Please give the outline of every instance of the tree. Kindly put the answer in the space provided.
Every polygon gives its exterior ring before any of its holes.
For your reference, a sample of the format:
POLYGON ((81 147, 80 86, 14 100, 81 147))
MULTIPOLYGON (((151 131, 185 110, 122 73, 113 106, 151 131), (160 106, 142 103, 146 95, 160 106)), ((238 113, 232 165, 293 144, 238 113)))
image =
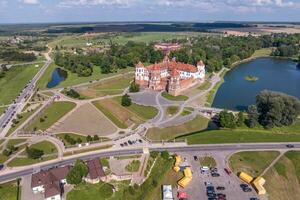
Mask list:
POLYGON ((234 128, 236 127, 235 116, 234 117, 233 113, 229 112, 226 110, 219 112, 219 122, 221 127, 228 128, 234 128))
POLYGON ((67 176, 67 182, 70 184, 78 185, 79 184, 82 182, 82 178, 86 176, 88 173, 88 168, 84 162, 80 160, 76 160, 74 167, 70 170, 67 176))
POLYGON ((161 157, 166 160, 168 160, 170 155, 169 156, 169 152, 168 151, 164 151, 162 152, 161 153, 161 157))
POLYGON ((259 115, 259 123, 263 126, 267 128, 271 128, 275 126, 287 126, 293 124, 299 115, 300 113, 300 102, 297 98, 283 93, 270 91, 266 90, 259 93, 256 98, 256 104, 259 115))
POLYGON ((140 86, 134 82, 133 81, 130 85, 129 91, 132 93, 134 93, 139 92, 140 88, 140 86))
POLYGON ((245 122, 244 112, 243 114, 243 112, 239 112, 237 118, 236 126, 237 125, 239 127, 243 126, 245 122))
POLYGON ((127 94, 126 94, 122 96, 121 103, 122 106, 127 107, 131 105, 132 104, 130 96, 127 94))
POLYGON ((95 141, 99 141, 99 139, 100 139, 98 135, 94 135, 93 140, 95 141))
POLYGON ((94 140, 93 139, 89 134, 86 139, 88 143, 89 142, 94 140))
POLYGON ((254 105, 250 105, 248 108, 247 112, 248 116, 248 119, 246 121, 247 126, 250 128, 254 128, 258 123, 259 114, 257 110, 257 107, 254 105))
POLYGON ((26 149, 26 151, 28 158, 33 159, 37 159, 41 158, 44 154, 43 150, 38 149, 34 148, 31 148, 27 146, 26 149))
POLYGON ((71 90, 66 91, 66 95, 71 97, 74 98, 79 98, 80 96, 80 94, 76 91, 73 89, 69 89, 71 90))

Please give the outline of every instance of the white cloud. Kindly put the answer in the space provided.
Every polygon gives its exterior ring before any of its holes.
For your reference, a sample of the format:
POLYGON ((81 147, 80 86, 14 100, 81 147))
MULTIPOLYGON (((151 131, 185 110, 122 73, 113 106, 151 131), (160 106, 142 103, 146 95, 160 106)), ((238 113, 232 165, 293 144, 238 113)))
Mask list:
POLYGON ((62 0, 59 4, 60 7, 64 7, 81 6, 94 6, 98 5, 103 6, 109 5, 118 6, 122 6, 126 7, 130 6, 134 4, 140 0, 62 0))
POLYGON ((34 5, 39 4, 39 0, 22 0, 21 2, 25 4, 27 4, 34 5))

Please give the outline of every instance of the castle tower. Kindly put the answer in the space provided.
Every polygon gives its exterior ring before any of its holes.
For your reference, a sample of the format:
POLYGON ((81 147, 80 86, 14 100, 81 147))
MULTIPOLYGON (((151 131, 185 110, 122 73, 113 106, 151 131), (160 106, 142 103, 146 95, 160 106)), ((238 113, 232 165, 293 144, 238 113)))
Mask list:
POLYGON ((205 69, 205 65, 201 59, 197 64, 198 74, 199 78, 202 80, 204 80, 206 71, 205 69))
POLYGON ((146 86, 149 79, 148 75, 148 71, 145 67, 140 61, 136 66, 135 69, 135 83, 140 85, 142 86, 146 86))
POLYGON ((171 75, 170 81, 168 87, 168 93, 174 96, 175 96, 179 95, 180 91, 180 76, 177 70, 174 68, 171 73, 170 75, 171 75))
POLYGON ((163 89, 161 85, 161 71, 159 65, 155 63, 153 68, 150 74, 149 87, 150 89, 157 90, 161 90, 163 89))

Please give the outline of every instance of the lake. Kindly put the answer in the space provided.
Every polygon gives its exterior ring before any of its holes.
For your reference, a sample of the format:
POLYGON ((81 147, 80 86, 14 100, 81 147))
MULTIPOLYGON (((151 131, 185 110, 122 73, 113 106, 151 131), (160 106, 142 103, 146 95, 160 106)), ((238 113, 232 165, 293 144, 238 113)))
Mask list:
POLYGON ((225 108, 233 110, 245 110, 250 105, 255 103, 255 98, 257 94, 261 91, 266 89, 281 92, 300 98, 300 70, 296 66, 298 64, 290 60, 283 59, 269 58, 259 58, 246 63, 241 64, 237 66, 226 74, 224 78, 225 82, 221 86, 217 92, 212 106, 219 108, 225 108), (258 80, 254 82, 248 81, 245 80, 245 76, 249 76, 247 75, 258 77, 258 80))
POLYGON ((67 77, 67 71, 64 70, 60 68, 56 68, 52 73, 52 76, 50 81, 48 82, 47 87, 48 88, 52 88, 58 85, 59 85, 60 82, 64 81, 67 77))

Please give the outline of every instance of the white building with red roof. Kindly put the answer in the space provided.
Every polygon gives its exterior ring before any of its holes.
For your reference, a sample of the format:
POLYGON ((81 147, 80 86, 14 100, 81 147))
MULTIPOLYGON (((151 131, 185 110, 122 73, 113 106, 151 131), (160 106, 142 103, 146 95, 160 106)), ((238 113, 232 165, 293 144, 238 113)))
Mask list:
POLYGON ((175 96, 179 95, 182 91, 191 87, 198 83, 204 82, 205 76, 205 66, 203 62, 199 61, 196 66, 179 62, 173 60, 171 61, 167 57, 160 63, 156 63, 152 65, 145 66, 140 62, 136 65, 135 76, 135 82, 141 86, 147 88, 154 90, 159 91, 165 90, 172 95, 175 96))

